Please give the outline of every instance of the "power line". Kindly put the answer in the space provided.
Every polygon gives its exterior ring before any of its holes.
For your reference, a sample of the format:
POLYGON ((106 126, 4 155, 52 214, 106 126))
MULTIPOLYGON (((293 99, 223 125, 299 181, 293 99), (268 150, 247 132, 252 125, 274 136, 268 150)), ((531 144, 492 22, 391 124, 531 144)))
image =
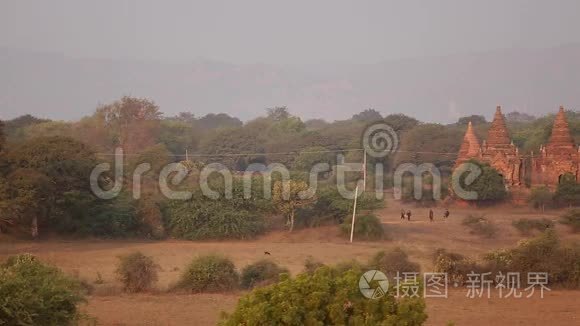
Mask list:
MULTIPOLYGON (((309 151, 276 152, 267 152, 245 153, 234 153, 212 154, 191 153, 181 154, 168 154, 168 156, 175 157, 181 157, 185 158, 192 157, 233 157, 256 156, 281 155, 315 154, 328 153, 364 152, 365 148, 350 148, 352 149, 331 150, 309 151)), ((420 154, 445 155, 446 156, 458 156, 458 152, 446 152, 424 151, 413 151, 398 150, 392 153, 393 154, 401 153, 420 154)), ((111 153, 94 153, 98 156, 116 156, 119 154, 111 153)), ((137 156, 142 155, 141 153, 123 153, 122 156, 137 156)), ((521 158, 527 158, 534 157, 530 154, 526 154, 518 156, 521 158)))

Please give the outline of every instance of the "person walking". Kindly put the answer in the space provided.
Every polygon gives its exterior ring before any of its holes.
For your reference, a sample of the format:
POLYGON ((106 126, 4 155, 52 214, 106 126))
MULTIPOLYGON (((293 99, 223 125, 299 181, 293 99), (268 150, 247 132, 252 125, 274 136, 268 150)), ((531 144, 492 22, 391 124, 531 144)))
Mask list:
POLYGON ((406 213, 404 209, 401 209, 401 220, 405 220, 406 216, 406 213))
POLYGON ((432 209, 429 209, 429 218, 430 222, 433 222, 434 220, 434 213, 432 209))
POLYGON ((410 210, 408 210, 407 213, 407 220, 410 221, 411 220, 411 216, 412 214, 410 210))
POLYGON ((448 208, 446 208, 444 214, 444 218, 447 219, 449 217, 450 213, 448 208))

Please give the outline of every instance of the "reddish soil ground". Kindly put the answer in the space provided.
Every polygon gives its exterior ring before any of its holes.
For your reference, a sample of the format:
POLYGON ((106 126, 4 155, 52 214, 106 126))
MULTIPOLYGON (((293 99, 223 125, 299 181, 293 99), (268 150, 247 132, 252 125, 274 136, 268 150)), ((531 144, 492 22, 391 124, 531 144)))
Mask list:
MULTIPOLYGON (((69 241, 49 240, 34 242, 0 240, 0 259, 12 254, 29 252, 90 283, 94 283, 99 273, 105 284, 94 284, 95 290, 84 309, 87 313, 96 318, 101 325, 213 325, 219 320, 221 311, 231 311, 242 293, 185 295, 163 293, 179 276, 183 268, 196 254, 219 253, 229 256, 239 268, 264 257, 264 250, 273 254, 269 257, 295 274, 302 271, 304 261, 308 255, 325 263, 334 263, 346 260, 356 259, 363 262, 380 250, 401 246, 407 251, 411 259, 420 263, 423 271, 430 271, 432 253, 437 248, 443 248, 475 258, 490 250, 514 246, 522 237, 511 225, 511 221, 523 217, 533 218, 542 217, 557 219, 561 212, 550 212, 543 214, 526 209, 499 208, 479 210, 469 209, 452 209, 450 218, 443 222, 441 209, 435 209, 436 221, 429 223, 426 209, 413 208, 413 221, 400 221, 399 214, 401 207, 398 203, 389 203, 389 208, 377 212, 384 224, 390 239, 378 242, 362 242, 348 243, 335 226, 298 230, 291 234, 284 232, 273 232, 254 241, 194 242, 173 240, 156 242, 116 241, 69 241), (114 273, 117 256, 137 249, 153 257, 162 267, 159 277, 159 293, 134 295, 122 294, 114 273), (469 233, 461 223, 462 218, 473 213, 484 214, 500 228, 494 239, 484 239, 469 233)), ((470 299, 465 296, 467 290, 452 290, 448 299, 427 299, 427 307, 429 318, 427 325, 444 325, 452 321, 457 325, 580 325, 580 291, 556 290, 546 293, 544 300, 536 296, 529 299, 500 299, 492 294, 492 298, 470 299)), ((563 241, 580 241, 580 235, 572 235, 565 227, 557 226, 557 230, 563 241)))

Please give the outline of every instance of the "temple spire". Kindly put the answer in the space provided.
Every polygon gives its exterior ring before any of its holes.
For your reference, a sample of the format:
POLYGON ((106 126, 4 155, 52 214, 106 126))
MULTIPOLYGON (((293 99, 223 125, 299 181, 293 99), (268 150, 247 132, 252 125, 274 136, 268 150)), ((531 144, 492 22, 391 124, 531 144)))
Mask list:
POLYGON ((493 121, 489 130, 487 141, 487 145, 490 147, 506 147, 510 145, 510 140, 509 135, 503 114, 502 115, 501 107, 497 106, 493 121))
POLYGON ((472 158, 477 157, 480 151, 480 145, 479 140, 474 131, 472 126, 472 122, 470 120, 459 152, 458 160, 461 161, 467 160, 472 158))
POLYGON ((553 126, 552 131, 549 142, 547 146, 549 151, 552 151, 556 149, 570 149, 575 147, 573 139, 571 135, 563 106, 560 106, 559 112, 556 115, 553 126))

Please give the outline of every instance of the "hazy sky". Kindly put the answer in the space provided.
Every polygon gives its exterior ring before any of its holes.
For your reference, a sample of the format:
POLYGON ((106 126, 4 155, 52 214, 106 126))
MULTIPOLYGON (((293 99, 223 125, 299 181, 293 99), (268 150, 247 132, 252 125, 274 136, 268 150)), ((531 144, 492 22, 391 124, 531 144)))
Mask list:
POLYGON ((187 62, 202 58, 235 63, 281 63, 285 64, 324 63, 370 63, 399 58, 485 51, 506 48, 541 48, 580 41, 580 0, 541 1, 537 0, 504 1, 489 0, 389 1, 289 0, 197 1, 139 1, 103 0, 96 1, 60 0, 46 1, 2 0, 0 4, 0 46, 4 47, 55 52, 73 56, 117 59, 122 58, 168 62, 187 62))

